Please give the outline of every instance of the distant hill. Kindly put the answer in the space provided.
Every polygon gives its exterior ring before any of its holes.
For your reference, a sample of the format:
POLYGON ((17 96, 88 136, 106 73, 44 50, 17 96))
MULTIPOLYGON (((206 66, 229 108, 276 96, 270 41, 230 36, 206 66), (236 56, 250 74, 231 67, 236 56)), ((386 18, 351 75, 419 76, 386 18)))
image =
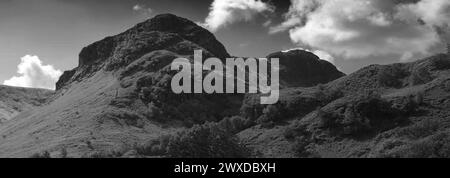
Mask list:
POLYGON ((0 122, 4 122, 8 120, 15 116, 21 112, 29 110, 42 105, 46 103, 47 99, 53 94, 53 91, 41 89, 37 89, 23 88, 6 86, 0 85, 0 122))
POLYGON ((268 59, 274 58, 278 58, 280 61, 280 84, 286 87, 309 87, 314 86, 320 83, 327 83, 343 76, 345 76, 345 74, 338 70, 334 65, 327 61, 319 59, 316 55, 310 52, 303 50, 297 50, 292 50, 272 53, 267 56, 268 59))

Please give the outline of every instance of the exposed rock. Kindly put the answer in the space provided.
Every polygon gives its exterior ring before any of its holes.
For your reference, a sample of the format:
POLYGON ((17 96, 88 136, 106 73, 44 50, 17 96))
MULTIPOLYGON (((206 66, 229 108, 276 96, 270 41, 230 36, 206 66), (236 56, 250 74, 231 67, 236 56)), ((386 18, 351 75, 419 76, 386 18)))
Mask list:
POLYGON ((56 84, 56 90, 60 90, 63 86, 67 85, 67 82, 71 80, 70 79, 75 75, 77 69, 75 67, 75 69, 67 71, 64 72, 60 77, 56 84))
POLYGON ((162 14, 139 24, 132 28, 118 35, 109 37, 94 43, 82 49, 79 55, 79 66, 75 69, 63 75, 58 83, 57 89, 59 89, 75 80, 88 76, 103 68, 110 71, 120 70, 137 59, 149 52, 159 50, 166 50, 174 52, 180 55, 191 55, 194 49, 203 49, 206 57, 217 57, 223 59, 230 56, 223 45, 209 31, 186 19, 170 14, 162 14))

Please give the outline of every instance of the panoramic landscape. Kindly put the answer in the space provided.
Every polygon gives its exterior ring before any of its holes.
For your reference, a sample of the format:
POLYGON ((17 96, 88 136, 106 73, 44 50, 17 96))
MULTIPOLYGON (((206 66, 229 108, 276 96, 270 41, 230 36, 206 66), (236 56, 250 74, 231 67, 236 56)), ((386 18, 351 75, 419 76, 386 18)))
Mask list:
MULTIPOLYGON (((0 102, 0 157, 5 158, 450 158, 450 0, 290 0, 285 1, 235 0, 201 0, 193 2, 152 0, 144 1, 96 1, 44 0, 40 2, 20 0, 9 0, 0 2, 0 52, 1 69, 0 102), (173 61, 182 58, 195 67, 195 51, 202 51, 203 59, 212 58, 224 63, 229 59, 257 60, 260 65, 265 58, 277 69, 266 76, 273 86, 276 77, 279 95, 275 104, 261 104, 266 92, 223 92, 175 93, 173 78, 179 74, 173 68, 173 61), (19 9, 27 11, 19 16, 19 9)), ((250 65, 243 67, 243 74, 250 78, 253 71, 250 65)), ((200 71, 200 77, 208 78, 212 70, 200 71)), ((251 79, 242 86, 251 91, 251 79)), ((196 76, 189 74, 189 80, 195 82, 196 76)), ((254 74, 263 74, 260 67, 254 74)))

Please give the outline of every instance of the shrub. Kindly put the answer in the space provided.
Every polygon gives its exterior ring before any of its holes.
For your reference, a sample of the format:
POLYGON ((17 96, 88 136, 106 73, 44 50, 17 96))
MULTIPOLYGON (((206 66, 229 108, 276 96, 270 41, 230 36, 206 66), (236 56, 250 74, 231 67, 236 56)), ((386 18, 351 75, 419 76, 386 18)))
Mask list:
POLYGON ((83 156, 83 157, 92 158, 119 158, 123 156, 125 152, 125 150, 107 150, 105 151, 97 151, 83 156))
POLYGON ((412 139, 417 139, 429 136, 431 135, 439 129, 439 123, 430 119, 423 120, 425 121, 420 122, 408 127, 406 127, 399 131, 398 135, 401 136, 405 136, 412 139))
POLYGON ((378 82, 381 86, 398 88, 401 87, 402 87, 403 83, 401 80, 403 78, 407 76, 408 74, 404 69, 403 70, 399 64, 395 64, 397 65, 387 66, 381 69, 377 76, 378 82))
POLYGON ((325 112, 321 107, 318 107, 316 111, 316 118, 317 118, 319 122, 318 123, 318 127, 323 128, 325 128, 331 126, 331 125, 333 121, 334 120, 330 117, 329 113, 325 112))
POLYGON ((162 119, 161 114, 161 109, 156 106, 155 106, 154 102, 150 102, 148 105, 148 113, 147 111, 146 115, 149 120, 155 120, 159 122, 163 122, 166 120, 162 119))
POLYGON ((392 154, 393 157, 419 158, 450 158, 450 135, 447 131, 447 133, 441 133, 434 135, 422 140, 417 141, 412 143, 408 146, 392 154))
POLYGON ((272 127, 275 123, 280 121, 283 117, 282 118, 282 113, 280 110, 279 106, 275 105, 269 105, 264 108, 262 116, 259 117, 257 121, 257 123, 262 125, 264 127, 272 127))
POLYGON ((396 110, 399 116, 406 116, 411 114, 415 112, 419 106, 423 101, 423 98, 411 95, 410 96, 404 97, 395 101, 393 105, 393 109, 396 110))
POLYGON ((242 145, 238 142, 237 138, 223 130, 218 128, 216 124, 209 123, 202 125, 197 125, 190 129, 179 133, 171 137, 166 149, 168 157, 183 158, 233 158, 246 157, 250 156, 249 151, 242 145))
POLYGON ((172 135, 163 136, 156 140, 151 141, 143 145, 138 145, 134 147, 139 155, 150 156, 161 156, 177 158, 237 158, 250 156, 250 151, 238 142, 236 137, 224 129, 220 128, 217 124, 211 123, 207 123, 202 125, 196 125, 190 129, 182 131, 172 135))
POLYGON ((51 156, 49 152, 47 151, 45 151, 41 153, 36 153, 30 156, 30 158, 51 158, 51 156))
POLYGON ((449 92, 450 92, 450 81, 446 81, 443 85, 442 87, 444 91, 449 92))
POLYGON ((283 133, 284 138, 286 138, 288 140, 293 140, 298 137, 302 137, 300 136, 306 137, 311 135, 307 130, 307 125, 301 124, 303 125, 292 125, 286 128, 283 133))
POLYGON ((419 92, 415 95, 414 100, 414 102, 419 105, 424 103, 424 94, 423 92, 419 92))
POLYGON ((364 117, 357 117, 353 107, 351 106, 350 106, 346 108, 344 115, 344 117, 341 123, 343 126, 343 130, 344 134, 349 135, 360 132, 370 129, 370 124, 368 120, 364 117))
POLYGON ((142 145, 135 145, 134 148, 139 155, 152 156, 159 156, 164 155, 166 154, 165 145, 167 144, 163 144, 161 141, 162 136, 160 139, 154 140, 153 140, 142 145))
POLYGON ((338 99, 344 97, 344 93, 338 88, 333 88, 326 91, 326 96, 328 97, 327 102, 330 102, 338 99))
POLYGON ((218 123, 218 126, 222 129, 230 133, 234 134, 246 129, 254 125, 255 123, 249 119, 246 119, 242 117, 238 116, 234 116, 232 117, 226 118, 222 120, 218 123))
POLYGON ((321 91, 325 91, 326 90, 326 86, 323 84, 318 84, 317 87, 318 90, 321 91))
POLYGON ((411 73, 409 84, 412 86, 424 84, 429 82, 434 79, 433 78, 431 74, 428 70, 429 69, 423 68, 419 68, 415 70, 411 73))
POLYGON ((314 97, 320 101, 321 103, 321 105, 323 105, 327 104, 344 96, 344 94, 339 88, 335 88, 327 89, 324 85, 320 84, 316 87, 318 88, 314 94, 314 97))
POLYGON ((436 70, 445 70, 450 69, 450 61, 447 56, 443 56, 441 57, 440 57, 434 60, 433 65, 436 70))
POLYGON ((416 106, 414 102, 407 99, 401 100, 394 105, 391 101, 385 100, 378 94, 374 92, 365 92, 352 98, 348 98, 347 102, 339 105, 331 111, 326 112, 321 109, 316 110, 318 127, 322 129, 327 129, 338 135, 346 135, 361 136, 361 134, 365 134, 376 131, 382 131, 396 126, 401 122, 405 121, 408 115, 414 111, 416 106))
POLYGON ((293 150, 295 154, 296 157, 305 158, 316 158, 320 157, 313 148, 313 147, 310 140, 308 140, 308 138, 301 136, 296 139, 293 145, 293 150))
POLYGON ((66 148, 62 148, 61 151, 61 158, 67 158, 68 154, 68 153, 66 148))
POLYGON ((288 140, 292 140, 295 139, 296 135, 296 133, 294 129, 295 128, 289 127, 288 127, 284 130, 283 134, 284 138, 288 140))

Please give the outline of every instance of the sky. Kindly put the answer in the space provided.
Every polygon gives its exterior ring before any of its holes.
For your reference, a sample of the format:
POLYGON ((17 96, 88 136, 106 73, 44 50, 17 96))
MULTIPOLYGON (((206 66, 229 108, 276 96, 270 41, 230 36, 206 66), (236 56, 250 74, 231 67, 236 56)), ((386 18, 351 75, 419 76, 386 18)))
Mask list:
POLYGON ((233 56, 254 57, 263 57, 273 52, 298 48, 308 50, 336 65, 339 69, 348 74, 370 64, 385 64, 412 61, 444 51, 450 25, 450 0, 444 0, 238 0, 62 0, 0 0, 0 82, 6 85, 54 89, 54 85, 63 71, 72 69, 78 65, 78 54, 82 48, 107 36, 115 35, 122 32, 138 23, 161 13, 172 13, 192 20, 215 34, 233 56))

